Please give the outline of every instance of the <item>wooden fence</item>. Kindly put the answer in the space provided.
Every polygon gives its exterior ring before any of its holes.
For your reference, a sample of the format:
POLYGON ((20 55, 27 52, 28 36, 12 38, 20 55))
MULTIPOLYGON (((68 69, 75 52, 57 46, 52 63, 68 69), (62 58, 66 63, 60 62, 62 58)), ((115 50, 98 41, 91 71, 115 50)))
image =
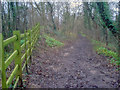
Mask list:
POLYGON ((22 75, 24 68, 26 68, 26 72, 28 72, 27 68, 28 60, 32 61, 31 60, 31 57, 32 51, 34 47, 35 43, 37 40, 39 36, 40 28, 40 24, 38 24, 31 30, 27 30, 24 34, 20 34, 20 31, 15 31, 13 32, 13 36, 5 40, 3 40, 3 37, 1 33, 0 36, 0 69, 2 72, 2 88, 9 88, 15 76, 15 82, 13 88, 17 87, 17 85, 22 86, 22 75), (8 44, 13 43, 14 50, 10 56, 5 60, 4 50, 5 46, 10 45, 8 44), (8 80, 6 74, 6 70, 8 67, 13 61, 15 64, 15 66, 12 72, 8 78, 8 80), (24 42, 21 46, 21 40, 24 40, 24 42), (24 50, 24 54, 23 52, 24 50))

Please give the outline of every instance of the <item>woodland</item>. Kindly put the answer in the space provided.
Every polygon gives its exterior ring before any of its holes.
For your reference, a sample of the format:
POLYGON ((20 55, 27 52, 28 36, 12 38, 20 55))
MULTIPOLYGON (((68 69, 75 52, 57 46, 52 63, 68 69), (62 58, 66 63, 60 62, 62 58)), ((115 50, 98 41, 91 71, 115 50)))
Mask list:
MULTIPOLYGON (((120 43, 120 2, 76 2, 72 1, 68 2, 0 2, 0 33, 3 38, 3 44, 0 40, 0 47, 3 45, 4 48, 5 49, 0 48, 0 55, 1 56, 0 61, 1 68, 0 79, 0 88, 14 88, 15 82, 15 78, 17 81, 17 76, 19 76, 18 84, 17 87, 30 88, 116 88, 120 86, 120 43), (30 30, 35 31, 35 28, 40 33, 36 33, 38 39, 35 44, 34 48, 30 55, 31 63, 26 61, 27 63, 25 69, 21 74, 17 74, 13 79, 10 84, 3 84, 8 81, 1 81, 9 78, 17 63, 12 62, 8 68, 4 69, 3 63, 6 62, 15 50, 14 46, 19 44, 10 43, 4 47, 4 42, 6 41, 14 35, 14 31, 18 31, 22 34, 28 35, 26 33, 30 30), (7 77, 3 77, 4 74, 7 77), (40 27, 36 28, 40 25, 40 27), (9 85, 8 87, 5 85, 9 85)), ((32 40, 27 47, 27 41, 28 37, 20 39, 20 45, 23 45, 25 42, 25 49, 20 51, 20 53, 27 53, 26 48, 32 48, 28 46, 32 44, 32 40)), ((22 66, 18 64, 18 68, 23 67, 23 64, 22 66)), ((29 33, 31 35, 35 33, 29 33)), ((25 57, 29 56, 26 54, 25 57)), ((17 59, 17 56, 14 58, 17 59)))

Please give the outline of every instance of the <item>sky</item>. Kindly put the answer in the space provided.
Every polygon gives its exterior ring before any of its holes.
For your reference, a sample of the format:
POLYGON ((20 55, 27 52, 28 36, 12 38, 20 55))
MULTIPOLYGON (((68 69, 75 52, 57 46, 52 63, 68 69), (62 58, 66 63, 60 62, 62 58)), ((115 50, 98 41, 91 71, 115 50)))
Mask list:
POLYGON ((77 2, 71 1, 71 8, 73 8, 79 5, 82 5, 82 2, 77 2))
POLYGON ((33 1, 38 2, 74 2, 72 1, 77 2, 116 2, 120 1, 120 0, 0 0, 0 1, 4 2, 5 1, 18 2, 35 2, 33 1))

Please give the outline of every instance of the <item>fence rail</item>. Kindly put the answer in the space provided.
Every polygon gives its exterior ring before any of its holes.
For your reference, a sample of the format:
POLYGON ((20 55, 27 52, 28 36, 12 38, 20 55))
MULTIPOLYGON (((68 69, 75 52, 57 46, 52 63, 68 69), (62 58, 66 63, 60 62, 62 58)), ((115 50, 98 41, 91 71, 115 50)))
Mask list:
POLYGON ((14 78, 14 76, 16 80, 13 87, 14 89, 17 85, 22 86, 22 74, 25 68, 26 68, 26 72, 28 72, 27 67, 28 67, 27 65, 29 60, 31 60, 31 57, 32 51, 37 40, 39 35, 40 29, 40 24, 38 24, 31 30, 27 30, 24 34, 20 34, 20 31, 15 31, 13 32, 13 36, 5 40, 3 40, 3 37, 1 33, 0 36, 0 69, 2 72, 2 88, 9 88, 14 78), (5 60, 4 55, 5 57, 4 53, 4 50, 5 46, 10 45, 8 44, 13 43, 14 45, 14 50, 12 54, 5 60), (15 66, 12 72, 8 78, 8 80, 6 74, 6 70, 8 67, 12 62, 15 62, 15 66), (21 46, 21 40, 24 40, 24 42, 21 46), (22 52, 24 49, 24 53, 22 52), (22 62, 24 61, 24 63, 22 62), (23 66, 22 64, 23 63, 23 66))

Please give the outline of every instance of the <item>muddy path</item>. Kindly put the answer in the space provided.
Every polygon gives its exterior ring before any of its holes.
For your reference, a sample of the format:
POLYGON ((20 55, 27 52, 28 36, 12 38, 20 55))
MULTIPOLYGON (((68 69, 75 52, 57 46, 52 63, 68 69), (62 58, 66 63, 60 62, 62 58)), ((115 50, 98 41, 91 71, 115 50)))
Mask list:
POLYGON ((51 50, 47 52, 46 51, 42 52, 41 51, 38 46, 36 49, 38 49, 33 52, 33 60, 32 64, 30 68, 31 73, 28 75, 27 88, 106 88, 117 87, 117 82, 118 76, 115 67, 111 66, 104 56, 97 55, 95 51, 94 52, 93 47, 89 40, 87 38, 80 36, 78 37, 80 38, 73 43, 65 46, 61 49, 55 50, 51 50))

